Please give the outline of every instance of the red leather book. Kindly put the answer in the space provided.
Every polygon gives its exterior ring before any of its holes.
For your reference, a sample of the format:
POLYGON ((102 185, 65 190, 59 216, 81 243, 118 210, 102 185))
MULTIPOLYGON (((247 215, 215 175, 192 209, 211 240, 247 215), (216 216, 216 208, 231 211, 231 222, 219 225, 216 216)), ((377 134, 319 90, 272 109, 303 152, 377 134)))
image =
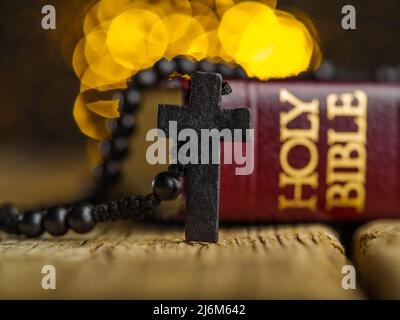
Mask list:
POLYGON ((385 217, 400 217, 400 158, 399 154, 400 112, 400 85, 368 83, 271 82, 230 80, 233 92, 222 99, 224 108, 246 107, 251 109, 253 127, 255 131, 255 154, 253 174, 239 176, 235 174, 236 164, 221 166, 220 216, 222 221, 295 221, 362 220, 385 217))

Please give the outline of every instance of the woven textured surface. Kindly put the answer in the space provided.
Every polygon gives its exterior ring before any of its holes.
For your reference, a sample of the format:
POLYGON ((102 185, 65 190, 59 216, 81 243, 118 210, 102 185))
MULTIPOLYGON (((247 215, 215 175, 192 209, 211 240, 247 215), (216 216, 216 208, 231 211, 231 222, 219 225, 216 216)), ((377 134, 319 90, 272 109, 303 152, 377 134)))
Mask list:
POLYGON ((222 229, 219 244, 185 243, 182 227, 162 228, 125 222, 111 225, 103 225, 87 236, 80 236, 70 233, 60 239, 19 240, 2 236, 0 243, 0 298, 187 298, 254 298, 258 299, 275 298, 321 298, 356 299, 363 297, 358 290, 342 290, 342 266, 349 263, 344 255, 343 248, 332 231, 323 225, 222 229), (49 264, 56 268, 56 290, 42 290, 42 266, 49 264))

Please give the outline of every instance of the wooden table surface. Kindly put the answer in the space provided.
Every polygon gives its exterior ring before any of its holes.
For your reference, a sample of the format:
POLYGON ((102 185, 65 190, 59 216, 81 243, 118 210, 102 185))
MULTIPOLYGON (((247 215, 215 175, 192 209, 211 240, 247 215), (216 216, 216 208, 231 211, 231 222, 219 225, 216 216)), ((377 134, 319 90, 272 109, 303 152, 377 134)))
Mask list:
POLYGON ((400 220, 379 220, 367 224, 360 228, 356 233, 354 237, 354 258, 359 268, 360 276, 365 288, 373 298, 390 299, 400 299, 400 220))
POLYGON ((217 244, 184 242, 183 228, 179 227, 162 227, 128 222, 100 226, 89 235, 79 237, 72 233, 68 234, 61 239, 44 239, 22 240, 3 237, 0 243, 0 298, 121 298, 185 299, 190 298, 217 299, 263 299, 274 298, 358 299, 364 297, 360 290, 343 290, 341 286, 343 266, 349 263, 344 254, 344 250, 333 231, 323 225, 298 226, 227 228, 221 230, 221 239, 217 244), (56 290, 43 290, 41 285, 42 275, 41 270, 44 265, 53 265, 56 270, 56 290))

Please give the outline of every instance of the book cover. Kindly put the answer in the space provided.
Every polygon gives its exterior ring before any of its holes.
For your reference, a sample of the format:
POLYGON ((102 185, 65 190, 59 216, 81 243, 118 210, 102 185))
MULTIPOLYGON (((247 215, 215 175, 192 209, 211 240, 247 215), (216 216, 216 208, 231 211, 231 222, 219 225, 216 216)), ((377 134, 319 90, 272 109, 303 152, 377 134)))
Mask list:
POLYGON ((287 221, 322 220, 363 220, 374 218, 398 216, 400 211, 399 166, 399 119, 400 95, 398 85, 366 83, 284 82, 232 81, 233 93, 223 97, 223 108, 247 107, 251 109, 253 126, 255 130, 254 153, 254 169, 251 175, 235 175, 236 164, 222 164, 221 169, 221 198, 220 212, 222 221, 252 221, 267 220, 287 221))

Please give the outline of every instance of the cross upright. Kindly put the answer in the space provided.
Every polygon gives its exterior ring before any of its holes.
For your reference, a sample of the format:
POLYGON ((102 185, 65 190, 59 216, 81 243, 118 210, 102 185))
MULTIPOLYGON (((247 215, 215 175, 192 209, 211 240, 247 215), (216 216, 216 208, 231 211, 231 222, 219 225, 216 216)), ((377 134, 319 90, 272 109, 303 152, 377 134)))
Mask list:
MULTIPOLYGON (((181 107, 170 105, 159 105, 158 114, 158 128, 163 130, 167 135, 171 135, 169 131, 169 121, 176 121, 178 134, 182 129, 189 128, 195 130, 199 138, 201 135, 201 129, 217 129, 219 132, 224 129, 230 129, 234 138, 233 129, 240 129, 245 130, 250 128, 250 111, 246 109, 221 109, 222 77, 217 73, 195 72, 192 77, 189 105, 181 107)), ((214 242, 218 241, 219 213, 220 169, 220 164, 212 164, 212 153, 209 148, 209 164, 201 164, 201 155, 203 151, 200 143, 198 147, 198 159, 197 164, 188 164, 185 171, 186 187, 186 202, 185 235, 187 241, 197 241, 214 242)), ((218 157, 221 148, 218 144, 218 157)))

